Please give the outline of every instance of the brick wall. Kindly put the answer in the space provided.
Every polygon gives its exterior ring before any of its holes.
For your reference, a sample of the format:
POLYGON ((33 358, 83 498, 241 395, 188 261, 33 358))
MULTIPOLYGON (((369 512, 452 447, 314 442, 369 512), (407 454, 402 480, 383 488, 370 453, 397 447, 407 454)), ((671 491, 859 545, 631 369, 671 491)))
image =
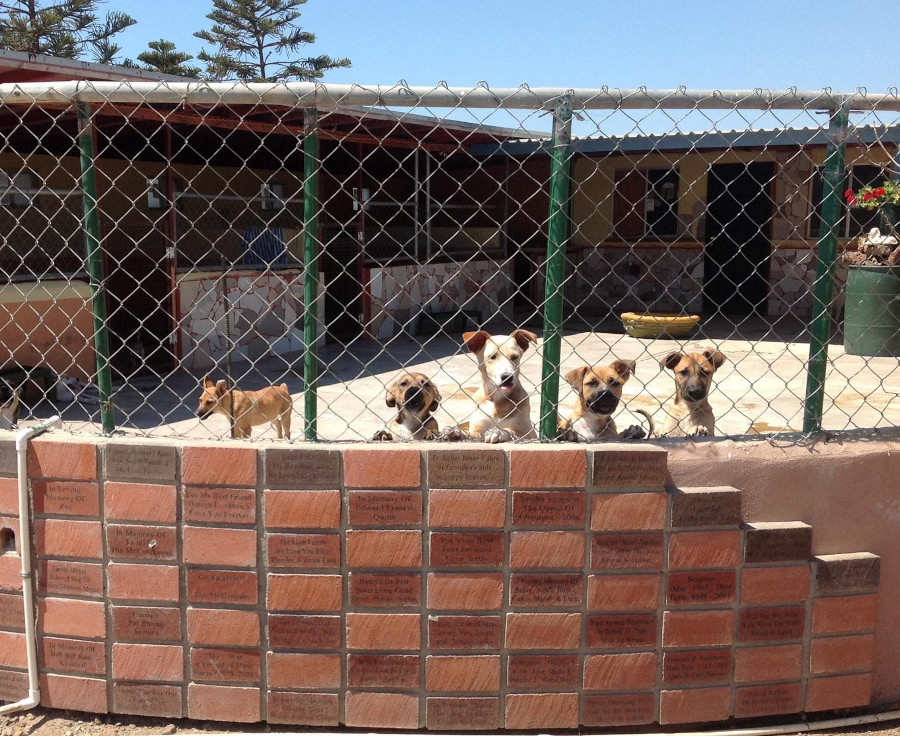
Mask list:
MULTIPOLYGON (((667 487, 666 452, 657 447, 612 445, 597 449, 377 446, 295 448, 61 441, 47 435, 32 443, 29 460, 34 507, 42 702, 50 707, 210 720, 395 729, 535 729, 692 723, 866 706, 870 702, 879 557, 864 553, 812 557, 812 527, 799 522, 746 523, 739 489, 667 487)), ((26 685, 20 585, 12 445, 3 441, 0 453, 0 519, 8 548, 0 557, 0 700, 22 698, 26 685)))

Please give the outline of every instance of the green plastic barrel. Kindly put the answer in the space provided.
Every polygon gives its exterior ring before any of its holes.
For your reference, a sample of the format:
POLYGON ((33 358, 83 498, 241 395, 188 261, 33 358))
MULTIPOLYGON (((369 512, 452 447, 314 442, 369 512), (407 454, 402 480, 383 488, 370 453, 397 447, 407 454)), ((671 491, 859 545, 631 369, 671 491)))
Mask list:
POLYGON ((900 357, 900 266, 850 266, 848 271, 844 325, 844 342, 846 354, 877 357, 900 357))

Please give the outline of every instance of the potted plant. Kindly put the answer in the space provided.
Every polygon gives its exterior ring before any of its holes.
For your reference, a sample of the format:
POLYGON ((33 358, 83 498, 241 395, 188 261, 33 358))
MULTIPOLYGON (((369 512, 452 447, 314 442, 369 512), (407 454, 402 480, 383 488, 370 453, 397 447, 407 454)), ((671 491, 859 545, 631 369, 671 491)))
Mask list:
POLYGON ((855 355, 889 357, 900 357, 900 179, 884 181, 880 186, 867 186, 856 192, 848 189, 844 194, 849 205, 878 211, 882 228, 873 228, 857 240, 855 250, 848 248, 842 257, 848 267, 844 327, 845 352, 855 355))

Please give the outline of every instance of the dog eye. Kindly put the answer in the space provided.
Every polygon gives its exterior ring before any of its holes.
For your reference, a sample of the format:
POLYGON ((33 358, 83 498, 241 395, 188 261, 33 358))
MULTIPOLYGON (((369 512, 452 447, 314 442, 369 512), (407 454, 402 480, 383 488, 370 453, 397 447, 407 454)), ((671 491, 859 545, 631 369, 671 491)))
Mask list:
POLYGON ((493 354, 487 357, 490 360, 495 360, 497 356, 497 354, 493 354))
POLYGON ((709 371, 702 369, 698 372, 700 372, 701 376, 706 377, 710 375, 709 371))
POLYGON ((598 384, 597 380, 591 380, 587 382, 587 386, 592 387, 594 387, 598 385, 598 384))
POLYGON ((680 375, 685 376, 689 375, 689 370, 687 369, 682 369, 684 370, 680 371, 680 375))
POLYGON ((611 381, 607 384, 611 387, 616 387, 620 385, 620 382, 615 380, 613 381, 611 381))

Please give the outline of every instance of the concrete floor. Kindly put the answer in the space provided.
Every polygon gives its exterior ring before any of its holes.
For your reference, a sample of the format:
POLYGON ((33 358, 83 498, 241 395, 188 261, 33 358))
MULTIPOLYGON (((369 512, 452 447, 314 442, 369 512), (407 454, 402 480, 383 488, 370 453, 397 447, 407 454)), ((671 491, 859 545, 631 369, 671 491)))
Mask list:
MULTIPOLYGON (((632 413, 637 407, 653 412, 658 423, 662 421, 661 405, 673 395, 674 383, 671 372, 660 369, 659 361, 672 351, 691 351, 715 346, 729 358, 716 375, 710 401, 717 415, 717 434, 738 435, 801 430, 808 346, 798 325, 748 320, 736 329, 730 322, 705 324, 700 333, 685 341, 635 339, 613 331, 567 330, 563 339, 562 372, 585 363, 607 363, 616 358, 637 360, 636 375, 627 382, 616 421, 619 428, 646 421, 632 413)), ((404 369, 432 376, 444 398, 436 417, 440 428, 466 419, 476 407, 470 396, 479 386, 476 363, 457 337, 412 338, 402 334, 384 344, 358 339, 348 346, 326 345, 319 350, 323 369, 319 387, 319 438, 328 441, 356 441, 369 439, 393 415, 384 402, 385 387, 404 369)), ((826 385, 824 428, 830 430, 900 426, 900 360, 889 358, 864 358, 845 354, 839 339, 829 347, 829 367, 826 385)), ((195 415, 201 377, 179 372, 163 377, 140 377, 118 387, 115 398, 117 428, 122 434, 213 439, 228 437, 228 421, 219 414, 201 423, 195 415)), ((293 437, 297 441, 303 434, 302 356, 269 357, 255 365, 235 364, 233 373, 239 388, 258 388, 270 383, 287 382, 294 399, 293 437)), ((66 431, 99 432, 97 406, 53 405, 46 401, 33 408, 35 417, 45 417, 61 409, 66 431)), ((523 383, 532 393, 531 416, 538 420, 542 345, 527 352, 522 365, 523 383)), ((560 402, 564 407, 571 404, 575 395, 561 379, 560 402)), ((254 439, 276 437, 271 427, 256 429, 254 439)), ((511 324, 488 326, 496 334, 509 333, 511 324)))

